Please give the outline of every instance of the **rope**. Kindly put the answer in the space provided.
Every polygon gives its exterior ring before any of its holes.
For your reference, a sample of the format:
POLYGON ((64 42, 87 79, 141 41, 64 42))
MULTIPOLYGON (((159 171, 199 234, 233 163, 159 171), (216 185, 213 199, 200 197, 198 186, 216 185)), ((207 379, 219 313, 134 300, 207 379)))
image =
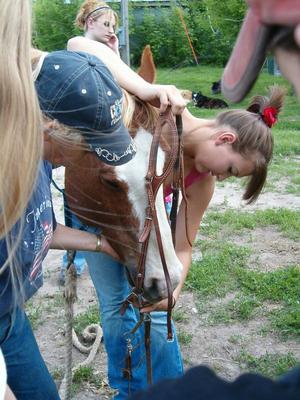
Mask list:
POLYGON ((85 340, 93 341, 93 344, 90 346, 84 346, 79 340, 74 330, 72 330, 72 340, 73 344, 80 352, 85 353, 89 353, 88 357, 82 362, 76 365, 72 370, 73 373, 82 367, 87 366, 93 361, 95 357, 100 346, 103 334, 102 329, 98 324, 91 324, 85 328, 82 335, 85 340))
POLYGON ((186 38, 187 36, 188 42, 190 47, 195 61, 198 66, 199 63, 197 57, 192 44, 188 31, 187 27, 185 23, 182 11, 180 8, 177 8, 177 11, 179 15, 181 21, 185 32, 186 38))
POLYGON ((74 312, 73 309, 73 305, 77 298, 76 282, 77 278, 76 267, 72 262, 69 267, 66 271, 66 277, 64 294, 65 304, 66 327, 65 329, 66 345, 65 368, 65 375, 62 381, 59 391, 60 398, 63 400, 71 400, 72 372, 72 329, 74 312))
POLYGON ((94 359, 98 350, 103 336, 101 327, 97 324, 91 324, 84 329, 83 334, 84 339, 91 341, 91 340, 95 340, 91 346, 85 346, 81 344, 73 328, 73 321, 74 313, 73 306, 77 298, 77 275, 75 266, 72 262, 66 271, 66 277, 64 294, 65 304, 66 327, 65 328, 66 347, 65 362, 65 374, 60 386, 59 393, 61 400, 70 400, 71 398, 72 376, 79 368, 90 365, 94 359), (72 368, 72 350, 73 344, 81 353, 89 353, 88 357, 82 362, 72 368))

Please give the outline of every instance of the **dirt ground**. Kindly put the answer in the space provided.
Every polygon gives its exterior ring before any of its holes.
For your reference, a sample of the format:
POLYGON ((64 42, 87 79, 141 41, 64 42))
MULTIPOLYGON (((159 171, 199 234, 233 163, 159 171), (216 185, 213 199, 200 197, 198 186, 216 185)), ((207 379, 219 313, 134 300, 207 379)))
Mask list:
MULTIPOLYGON (((241 371, 239 363, 235 360, 242 347, 246 351, 256 356, 263 355, 268 348, 272 352, 284 353, 293 352, 294 356, 300 360, 300 343, 292 340, 283 342, 276 338, 269 335, 264 337, 258 333, 265 323, 263 318, 253 319, 245 323, 236 323, 224 325, 210 326, 204 323, 207 317, 205 313, 200 315, 196 307, 195 300, 192 293, 184 292, 180 298, 176 307, 187 316, 187 320, 177 324, 179 330, 183 329, 191 335, 191 339, 188 344, 181 346, 186 367, 200 363, 210 365, 220 374, 229 379, 236 377, 241 371), (238 338, 235 342, 232 338, 238 338)), ((33 307, 41 310, 41 316, 43 323, 38 325, 35 333, 43 355, 51 372, 55 373, 62 368, 64 357, 63 312, 63 306, 57 307, 61 293, 57 281, 63 251, 50 251, 44 264, 45 274, 44 286, 33 299, 33 307), (44 306, 46 301, 50 307, 44 306)), ((294 242, 279 235, 276 230, 256 229, 251 239, 251 244, 256 250, 256 257, 263 261, 266 270, 270 270, 279 265, 283 266, 291 263, 300 264, 300 248, 294 242)), ((93 364, 94 371, 103 378, 103 386, 100 390, 93 385, 84 383, 77 391, 73 399, 107 399, 111 397, 110 393, 105 384, 106 372, 106 355, 102 344, 93 364)), ((291 209, 300 209, 300 198, 289 194, 268 193, 262 195, 255 205, 245 209, 249 210, 277 207, 287 207, 291 209)), ((217 189, 211 206, 222 211, 226 207, 236 209, 245 207, 240 200, 241 192, 234 184, 230 184, 225 187, 217 189)), ((95 292, 87 270, 78 280, 78 300, 75 306, 75 314, 85 311, 88 307, 97 303, 95 292)), ((61 196, 54 190, 53 195, 58 221, 63 221, 61 196)), ((73 349, 74 364, 84 360, 86 356, 73 349)), ((59 184, 62 180, 62 173, 59 169, 55 174, 55 179, 59 184)), ((243 236, 235 237, 237 243, 245 244, 246 240, 243 236)), ((227 298, 215 302, 227 302, 227 298)))

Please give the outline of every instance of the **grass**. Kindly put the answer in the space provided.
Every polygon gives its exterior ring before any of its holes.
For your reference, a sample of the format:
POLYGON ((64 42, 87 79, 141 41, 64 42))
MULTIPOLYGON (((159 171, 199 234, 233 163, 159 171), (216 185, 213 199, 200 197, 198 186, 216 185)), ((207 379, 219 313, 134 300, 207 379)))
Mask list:
POLYGON ((224 235, 224 231, 235 233, 245 231, 252 231, 259 227, 276 226, 283 235, 295 240, 300 240, 300 215, 299 211, 295 211, 281 208, 282 209, 276 209, 258 210, 254 212, 245 212, 233 210, 227 210, 223 213, 215 212, 207 212, 204 219, 205 223, 201 230, 204 236, 209 237, 213 239, 217 238, 219 233, 224 235), (220 231, 220 225, 222 228, 220 231))
MULTIPOLYGON (((278 156, 274 158, 272 163, 269 169, 269 176, 266 187, 266 191, 273 191, 296 194, 295 195, 300 197, 300 164, 299 160, 292 157, 282 156, 278 156)), ((300 198, 299 203, 300 205, 300 198)))
POLYGON ((32 327, 33 331, 37 329, 43 322, 44 321, 43 317, 43 313, 42 306, 40 305, 34 305, 32 300, 29 300, 26 304, 26 313, 28 317, 32 327))
POLYGON ((211 243, 203 242, 201 247, 205 255, 204 259, 199 263, 193 263, 186 281, 186 287, 194 291, 201 297, 212 296, 222 297, 237 288, 237 281, 235 278, 235 271, 237 267, 245 267, 247 258, 249 254, 248 250, 232 244, 215 242, 213 247, 211 243))
MULTIPOLYGON (((236 245, 227 241, 215 239, 201 242, 201 248, 204 254, 203 262, 193 264, 187 279, 185 287, 193 291, 197 297, 197 302, 200 306, 199 313, 209 310, 208 320, 209 324, 231 323, 241 321, 247 321, 260 315, 265 315, 269 304, 279 304, 279 310, 267 312, 269 324, 268 332, 275 332, 284 337, 293 336, 300 337, 300 269, 298 265, 291 265, 268 272, 261 272, 247 268, 251 252, 249 248, 236 245), (215 308, 203 309, 203 304, 208 302, 217 297, 222 299, 233 291, 237 293, 234 299, 215 308)), ((226 232, 226 220, 229 225, 234 224, 235 218, 228 218, 225 213, 221 215, 220 225, 226 232)), ((246 227, 254 229, 253 218, 248 219, 244 214, 239 229, 246 227)), ((275 220, 268 216, 268 222, 275 220)), ((259 223, 263 223, 263 217, 259 223)), ((278 222, 278 215, 275 219, 278 222)), ((223 237, 222 232, 218 232, 223 237)))
POLYGON ((300 268, 295 266, 290 266, 290 267, 273 271, 267 273, 254 271, 244 270, 241 269, 237 271, 240 286, 244 293, 255 295, 257 299, 261 301, 282 302, 289 304, 295 304, 300 298, 300 268))
POLYGON ((270 353, 266 353, 260 357, 256 357, 244 351, 242 351, 237 359, 237 360, 242 368, 247 370, 247 371, 260 373, 267 377, 272 378, 278 377, 297 365, 297 360, 294 355, 290 352, 286 354, 270 353))
POLYGON ((300 307, 299 300, 293 304, 283 307, 279 310, 276 310, 270 313, 271 326, 275 331, 280 332, 283 339, 288 339, 286 338, 294 337, 300 340, 300 307))
POLYGON ((188 318, 184 311, 178 309, 174 309, 172 313, 172 317, 174 321, 178 323, 182 323, 187 322, 188 318))
POLYGON ((211 314, 209 319, 210 323, 215 324, 225 323, 226 324, 237 321, 246 321, 253 318, 255 309, 260 306, 260 303, 255 296, 251 295, 239 295, 238 297, 224 305, 220 307, 220 306, 213 312, 211 314))
POLYGON ((63 311, 64 307, 64 300, 61 293, 53 295, 45 295, 40 298, 38 302, 33 298, 26 302, 26 306, 25 307, 27 315, 31 323, 33 330, 35 330, 44 323, 45 319, 46 319, 47 315, 56 310, 60 312, 57 319, 61 318, 62 321, 64 317, 63 311))
POLYGON ((193 335, 188 333, 185 331, 181 329, 178 329, 177 334, 178 340, 181 345, 183 345, 187 346, 191 343, 193 336, 193 335))
POLYGON ((77 334, 81 334, 82 332, 88 325, 93 324, 100 324, 99 315, 99 310, 98 305, 88 306, 88 310, 75 316, 73 325, 75 330, 77 334))

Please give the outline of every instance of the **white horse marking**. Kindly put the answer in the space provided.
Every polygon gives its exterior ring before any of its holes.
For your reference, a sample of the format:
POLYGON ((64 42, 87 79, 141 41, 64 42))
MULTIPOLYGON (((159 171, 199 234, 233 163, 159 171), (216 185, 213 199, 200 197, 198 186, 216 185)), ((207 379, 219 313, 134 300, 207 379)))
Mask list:
MULTIPOLYGON (((137 155, 129 162, 121 166, 115 168, 118 179, 125 181, 128 184, 129 190, 128 196, 140 224, 140 234, 144 226, 146 208, 148 203, 145 185, 145 177, 147 173, 151 144, 153 135, 143 129, 139 129, 134 139, 137 149, 137 155)), ((178 285, 182 270, 182 265, 176 255, 172 241, 172 237, 167 215, 165 210, 163 194, 163 188, 160 187, 156 200, 156 207, 160 230, 162 238, 164 252, 173 289, 178 285)), ((154 225, 151 230, 149 245, 146 260, 146 270, 144 284, 144 289, 148 291, 154 290, 153 295, 157 301, 157 296, 161 298, 167 297, 167 291, 161 259, 158 248, 154 225)), ((162 174, 165 158, 165 154, 159 147, 157 157, 157 174, 162 174)))

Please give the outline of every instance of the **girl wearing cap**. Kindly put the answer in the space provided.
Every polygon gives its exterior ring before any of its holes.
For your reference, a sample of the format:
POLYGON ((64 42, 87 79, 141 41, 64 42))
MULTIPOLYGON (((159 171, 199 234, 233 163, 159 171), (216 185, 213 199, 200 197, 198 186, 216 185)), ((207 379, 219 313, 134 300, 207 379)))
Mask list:
MULTIPOLYGON (((76 17, 75 25, 84 31, 84 36, 89 39, 101 42, 109 47, 120 57, 118 46, 118 39, 116 35, 118 28, 118 15, 105 2, 94 0, 85 0, 81 6, 76 17)), ((77 250, 74 262, 76 269, 78 277, 83 273, 86 263, 84 253, 77 250)), ((64 206, 65 218, 69 225, 75 228, 80 227, 80 224, 65 202, 64 206)), ((65 273, 68 262, 67 251, 63 257, 62 264, 59 276, 59 283, 64 285, 65 277, 65 273)))
MULTIPOLYGON (((272 156, 273 142, 270 128, 276 119, 283 100, 283 91, 274 87, 268 97, 256 96, 248 110, 235 110, 222 113, 213 120, 196 118, 186 110, 182 113, 184 136, 184 152, 186 193, 189 200, 188 215, 190 240, 194 241, 203 215, 213 195, 215 180, 222 180, 232 176, 240 177, 249 176, 250 178, 243 198, 249 202, 256 200, 265 182, 268 164, 272 156)), ((120 391, 115 398, 119 400, 128 397, 128 382, 122 377, 122 370, 126 356, 126 339, 122 333, 117 334, 116 326, 120 326, 119 332, 129 332, 135 325, 137 321, 135 309, 128 307, 125 318, 119 314, 120 305, 130 291, 126 278, 123 266, 105 255, 86 254, 90 272, 98 296, 105 344, 108 355, 108 373, 110 385, 120 391)), ((173 343, 166 342, 166 317, 167 301, 163 301, 153 306, 146 308, 142 311, 160 311, 152 313, 152 325, 151 332, 153 376, 155 382, 164 379, 180 376, 184 371, 176 335, 173 343)), ((180 285, 174 292, 174 298, 177 300, 190 266, 192 250, 186 238, 184 226, 185 221, 184 204, 179 209, 177 222, 176 245, 176 253, 183 265, 184 269, 180 285)), ((116 73, 116 57, 105 45, 80 37, 69 40, 69 48, 73 50, 88 51, 102 59, 111 70, 116 73)), ((130 382, 131 391, 135 391, 147 386, 145 357, 142 346, 138 346, 133 353, 133 375, 130 382)), ((143 332, 141 328, 135 335, 136 344, 143 342, 143 332)), ((117 81, 128 90, 128 83, 122 77, 117 81)))

